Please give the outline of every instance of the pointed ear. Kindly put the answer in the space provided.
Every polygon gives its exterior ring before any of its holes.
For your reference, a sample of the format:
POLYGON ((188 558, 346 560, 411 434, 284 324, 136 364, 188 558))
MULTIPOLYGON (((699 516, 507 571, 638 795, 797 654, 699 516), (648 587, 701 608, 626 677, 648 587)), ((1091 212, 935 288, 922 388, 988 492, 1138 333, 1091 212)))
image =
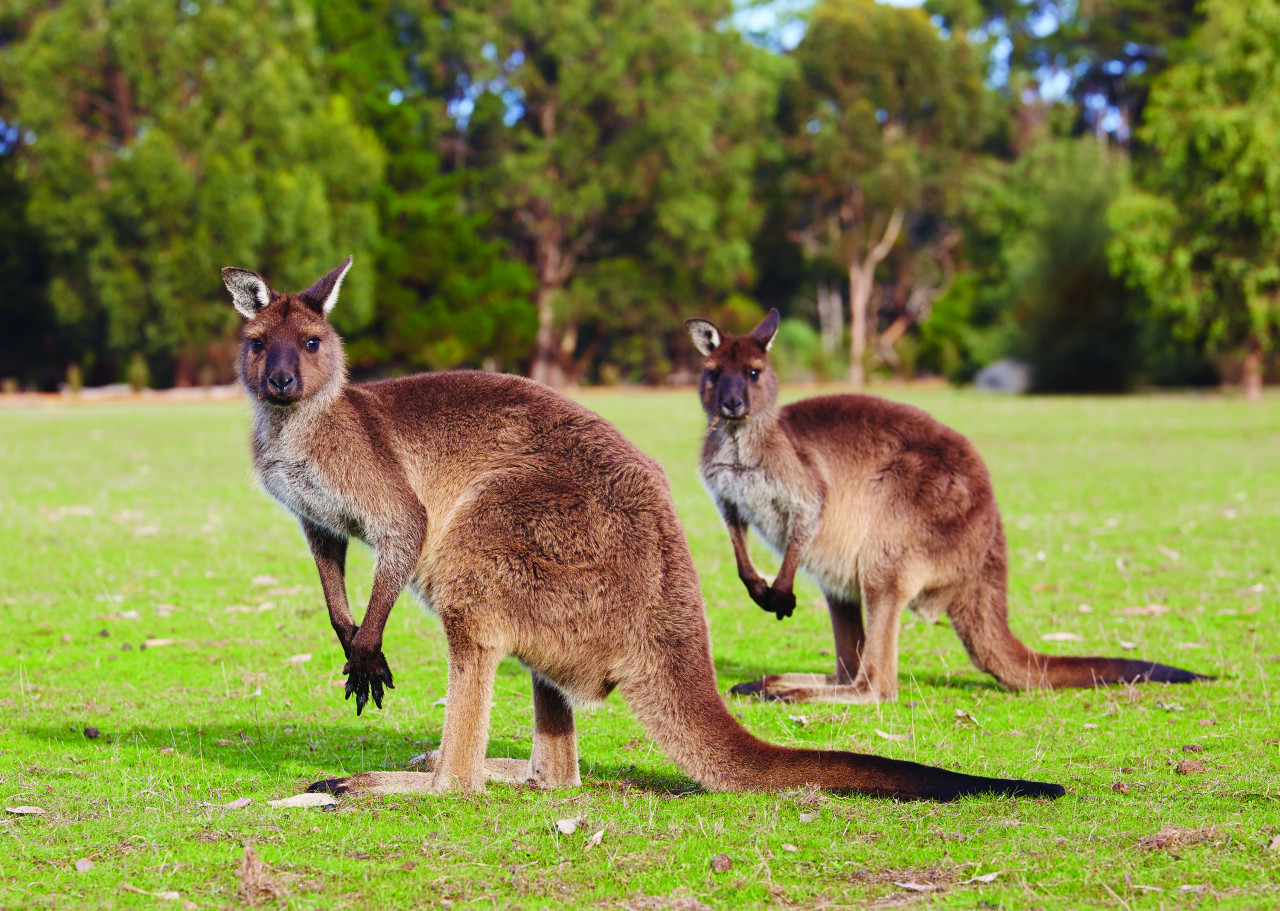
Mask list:
POLYGON ((717 327, 708 321, 700 319, 688 319, 685 324, 697 349, 705 356, 710 354, 722 343, 721 334, 717 327))
POLYGON ((260 275, 248 270, 231 267, 221 269, 222 279, 232 297, 235 308, 246 318, 252 318, 276 296, 260 275))
POLYGON ((304 300, 320 313, 327 316, 337 302, 340 286, 345 275, 352 265, 353 257, 349 255, 344 264, 331 271, 319 279, 308 289, 300 295, 304 300))
POLYGON ((763 321, 750 333, 750 337, 762 345, 766 352, 770 349, 776 334, 780 320, 779 310, 773 308, 763 321))

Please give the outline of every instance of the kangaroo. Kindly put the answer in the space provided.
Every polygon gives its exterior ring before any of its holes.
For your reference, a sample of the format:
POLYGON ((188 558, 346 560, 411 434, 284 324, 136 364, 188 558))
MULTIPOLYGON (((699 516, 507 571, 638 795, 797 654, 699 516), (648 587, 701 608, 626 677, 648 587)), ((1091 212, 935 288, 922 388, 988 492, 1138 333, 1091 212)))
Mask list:
POLYGON ((781 620, 794 610, 793 580, 798 569, 811 574, 825 595, 834 634, 836 665, 832 675, 784 673, 734 686, 731 692, 793 702, 872 703, 896 699, 899 623, 906 606, 931 622, 945 612, 975 665, 1009 688, 1082 687, 1141 680, 1176 683, 1214 678, 1152 662, 1114 658, 1045 656, 1028 649, 1010 630, 1007 619, 1007 546, 988 471, 970 440, 916 408, 866 395, 827 395, 777 408, 778 379, 767 357, 780 321, 776 308, 748 335, 736 337, 699 318, 685 321, 697 349, 704 356, 699 398, 710 420, 699 471, 728 528, 740 578, 754 602, 781 620), (771 585, 754 569, 746 543, 749 525, 782 557, 778 574, 771 585))
POLYGON ((1058 797, 1066 792, 1056 784, 971 776, 909 762, 839 751, 785 748, 757 740, 734 719, 718 692, 699 582, 663 470, 603 419, 536 382, 513 376, 456 370, 353 385, 346 381, 342 343, 327 321, 351 258, 304 292, 280 295, 255 273, 230 267, 221 273, 237 309, 245 316, 238 375, 254 403, 253 463, 263 487, 298 519, 317 566, 333 629, 346 656, 347 696, 355 694, 358 715, 371 695, 378 707, 393 679, 382 649, 384 627, 396 598, 406 587, 441 620, 448 647, 448 688, 441 746, 424 771, 372 771, 311 784, 309 791, 373 794, 480 791, 488 780, 553 788, 580 785, 573 705, 600 702, 617 688, 652 736, 683 771, 711 790, 783 789, 812 784, 835 792, 943 800, 974 794, 1058 797), (535 721, 531 759, 485 759, 492 697, 498 661, 512 653, 532 674, 535 721), (360 625, 352 617, 345 590, 345 552, 352 536, 369 545, 376 555, 372 591, 360 625))

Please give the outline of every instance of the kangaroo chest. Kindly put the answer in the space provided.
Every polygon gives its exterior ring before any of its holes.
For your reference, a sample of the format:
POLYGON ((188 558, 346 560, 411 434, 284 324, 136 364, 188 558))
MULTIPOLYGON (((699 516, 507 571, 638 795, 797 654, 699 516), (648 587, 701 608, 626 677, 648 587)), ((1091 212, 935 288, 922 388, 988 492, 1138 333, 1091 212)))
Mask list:
POLYGON ((288 432, 259 433, 255 459, 255 466, 260 483, 271 496, 292 513, 343 537, 363 538, 363 527, 347 500, 317 469, 314 461, 303 454, 288 432))
POLYGON ((705 485, 717 502, 730 504, 742 519, 749 523, 774 550, 780 553, 784 551, 790 536, 797 523, 808 527, 816 518, 821 508, 794 485, 785 483, 763 449, 761 442, 745 432, 732 436, 724 434, 721 439, 710 447, 704 458, 701 471, 705 485))

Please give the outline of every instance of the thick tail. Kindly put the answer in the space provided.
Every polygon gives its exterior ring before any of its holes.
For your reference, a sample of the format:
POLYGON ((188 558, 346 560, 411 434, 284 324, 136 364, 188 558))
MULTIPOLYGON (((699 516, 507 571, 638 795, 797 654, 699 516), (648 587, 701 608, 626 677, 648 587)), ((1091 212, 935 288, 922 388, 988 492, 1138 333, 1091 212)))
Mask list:
POLYGON ((1011 689, 1058 688, 1080 688, 1111 684, 1141 682, 1187 683, 1217 678, 1150 661, 1104 657, 1069 657, 1049 656, 1031 650, 1014 635, 1008 626, 1006 598, 1006 569, 1002 556, 992 554, 977 578, 957 591, 947 609, 953 627, 976 665, 1011 689))
POLYGON ((1058 784, 971 776, 907 761, 841 751, 787 748, 759 740, 742 727, 731 714, 718 691, 700 598, 688 612, 680 611, 679 622, 659 624, 644 656, 634 656, 633 673, 619 687, 646 730, 682 770, 709 789, 724 791, 760 790, 775 791, 812 785, 837 793, 946 801, 969 795, 995 795, 1057 798, 1066 793, 1058 784))

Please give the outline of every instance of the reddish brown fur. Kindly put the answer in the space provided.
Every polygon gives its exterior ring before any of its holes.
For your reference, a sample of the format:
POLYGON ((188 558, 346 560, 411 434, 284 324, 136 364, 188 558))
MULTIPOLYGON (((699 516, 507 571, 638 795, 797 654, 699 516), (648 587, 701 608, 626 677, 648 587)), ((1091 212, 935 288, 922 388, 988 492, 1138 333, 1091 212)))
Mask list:
POLYGON ((716 789, 781 789, 810 783, 836 791, 939 800, 980 793, 1059 796, 1058 785, 967 776, 909 763, 843 752, 786 749, 757 740, 734 720, 718 693, 698 580, 662 469, 599 417, 548 389, 521 378, 474 372, 446 372, 347 386, 336 335, 315 328, 316 299, 333 300, 325 288, 298 296, 275 295, 253 274, 235 270, 225 278, 238 306, 250 312, 245 344, 264 343, 241 360, 244 384, 257 397, 253 459, 263 485, 298 517, 316 558, 333 625, 348 658, 349 687, 360 699, 391 679, 382 650, 382 631, 395 598, 406 585, 441 619, 449 650, 447 705, 440 752, 425 759, 429 771, 373 772, 316 783, 312 789, 382 793, 481 789, 487 779, 555 787, 579 784, 572 704, 602 700, 616 687, 674 762, 705 786, 716 789), (535 718, 532 758, 527 761, 484 758, 497 663, 509 653, 519 657, 533 675, 535 718), (345 598, 344 561, 348 537, 363 539, 377 554, 372 595, 362 623, 356 627, 345 598), (319 336, 317 351, 298 350, 301 395, 291 402, 277 394, 285 376, 269 369, 264 356, 276 343, 304 344, 319 336))
POLYGON ((931 619, 945 612, 976 665, 1010 688, 1081 687, 1143 679, 1180 683, 1202 678, 1198 674, 1144 661, 1094 657, 1051 657, 1029 650, 1009 629, 1006 612, 1007 548, 989 474, 971 441, 918 409, 867 395, 835 395, 806 399, 778 409, 777 380, 766 356, 777 325, 777 310, 749 336, 734 337, 701 320, 689 320, 689 329, 704 357, 700 397, 711 422, 703 447, 701 473, 729 528, 740 575, 754 601, 783 618, 794 608, 793 577, 803 567, 826 593, 835 637, 837 662, 834 675, 781 674, 734 689, 792 701, 870 702, 895 698, 897 688, 897 638, 902 610, 909 606, 931 619), (751 562, 745 539, 750 524, 784 557, 772 586, 759 576, 751 562))

